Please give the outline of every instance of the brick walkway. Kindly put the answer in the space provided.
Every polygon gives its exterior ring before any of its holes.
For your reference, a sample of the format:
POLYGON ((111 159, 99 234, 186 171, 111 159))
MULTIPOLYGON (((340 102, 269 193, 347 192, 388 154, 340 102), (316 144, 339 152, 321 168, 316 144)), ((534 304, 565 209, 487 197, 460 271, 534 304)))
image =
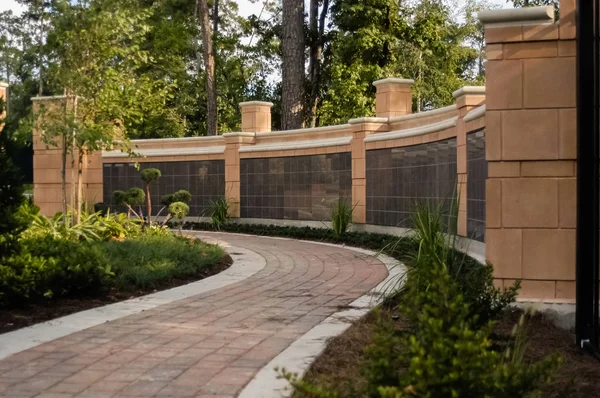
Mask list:
POLYGON ((235 397, 260 369, 295 340, 333 313, 367 292, 387 276, 386 267, 376 259, 342 248, 285 240, 210 233, 210 238, 216 238, 237 247, 245 247, 266 258, 266 266, 260 272, 241 282, 81 331, 19 353, 0 361, 0 397, 70 398, 75 397, 201 397, 222 398, 235 397))

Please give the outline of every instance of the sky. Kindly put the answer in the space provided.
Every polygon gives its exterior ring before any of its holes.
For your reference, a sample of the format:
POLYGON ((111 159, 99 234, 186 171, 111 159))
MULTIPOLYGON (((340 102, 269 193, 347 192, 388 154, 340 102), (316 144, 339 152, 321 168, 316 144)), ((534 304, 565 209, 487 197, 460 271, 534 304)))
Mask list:
MULTIPOLYGON (((253 4, 248 0, 238 0, 239 9, 241 15, 246 16, 254 14, 258 15, 260 13, 262 6, 260 1, 253 4)), ((15 0, 0 0, 0 11, 11 10, 16 13, 21 12, 23 7, 17 4, 15 0)), ((492 2, 501 5, 505 8, 509 7, 505 0, 492 0, 492 2)))

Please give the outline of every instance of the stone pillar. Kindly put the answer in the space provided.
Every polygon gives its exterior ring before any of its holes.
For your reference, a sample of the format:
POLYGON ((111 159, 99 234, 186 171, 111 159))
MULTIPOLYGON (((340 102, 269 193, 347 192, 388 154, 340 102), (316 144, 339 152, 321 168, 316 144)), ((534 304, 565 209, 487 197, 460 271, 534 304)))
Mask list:
POLYGON ((463 119, 470 110, 483 104, 485 100, 485 86, 466 86, 453 93, 458 110, 457 133, 457 189, 459 204, 457 226, 457 232, 459 236, 467 237, 467 148, 465 123, 463 119))
POLYGON ((251 145, 255 143, 255 132, 238 132, 236 133, 227 133, 222 135, 225 137, 225 197, 230 203, 230 217, 240 218, 240 202, 241 198, 240 191, 240 164, 239 147, 246 145, 251 145))
POLYGON ((576 160, 576 53, 574 19, 575 0, 561 0, 561 16, 559 24, 553 23, 553 7, 542 7, 519 10, 504 10, 483 13, 480 18, 486 25, 485 33, 487 53, 486 76, 486 157, 489 162, 486 190, 486 257, 494 265, 496 284, 507 286, 517 279, 523 280, 519 298, 564 302, 573 300, 575 296, 576 160))
POLYGON ((242 117, 242 132, 271 132, 271 108, 274 104, 270 102, 253 101, 248 102, 243 102, 239 104, 241 109, 242 117))
POLYGON ((411 87, 414 83, 414 79, 389 78, 372 82, 376 89, 376 116, 386 118, 406 115, 412 113, 412 100, 411 87))
POLYGON ((354 207, 353 216, 353 223, 362 224, 366 223, 366 153, 365 149, 364 138, 372 133, 389 131, 387 118, 378 118, 366 117, 368 118, 353 119, 348 122, 352 125, 351 155, 352 157, 352 206, 354 207))

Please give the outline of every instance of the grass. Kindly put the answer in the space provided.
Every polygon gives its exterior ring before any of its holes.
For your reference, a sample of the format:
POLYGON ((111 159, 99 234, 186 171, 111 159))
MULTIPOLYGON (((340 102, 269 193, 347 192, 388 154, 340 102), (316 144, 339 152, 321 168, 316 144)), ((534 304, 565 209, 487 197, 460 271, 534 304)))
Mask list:
POLYGON ((102 242, 101 246, 107 260, 115 274, 114 283, 118 289, 127 290, 138 288, 144 289, 155 287, 160 284, 173 279, 199 274, 202 270, 219 262, 224 256, 224 250, 216 245, 208 244, 198 240, 194 240, 169 234, 155 235, 142 235, 122 241, 114 241, 102 242))

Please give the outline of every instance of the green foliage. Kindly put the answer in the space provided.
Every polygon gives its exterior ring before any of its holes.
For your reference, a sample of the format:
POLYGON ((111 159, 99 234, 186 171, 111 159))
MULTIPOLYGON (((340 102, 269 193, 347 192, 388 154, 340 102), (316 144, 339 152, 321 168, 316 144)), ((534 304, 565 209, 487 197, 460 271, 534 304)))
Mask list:
POLYGON ((125 242, 110 241, 103 245, 103 250, 109 263, 113 265, 113 269, 116 275, 115 286, 125 290, 140 288, 156 287, 159 283, 163 283, 174 278, 197 274, 207 267, 219 262, 224 255, 223 249, 215 245, 210 245, 197 240, 192 240, 182 237, 177 237, 166 230, 158 228, 147 228, 142 235, 123 241, 125 242))
POLYGON ((150 168, 142 170, 141 174, 141 178, 144 183, 149 184, 153 182, 158 180, 161 176, 162 175, 160 170, 155 168, 150 168))
POLYGON ((352 217, 353 209, 349 204, 347 200, 342 198, 342 199, 337 200, 333 206, 331 215, 332 229, 334 236, 340 236, 345 234, 352 221, 352 217))
POLYGON ((182 202, 174 202, 169 205, 169 215, 173 218, 177 219, 181 221, 188 215, 189 211, 189 206, 186 204, 182 202))
POLYGON ((126 198, 126 202, 125 203, 131 206, 138 206, 143 204, 146 198, 146 194, 144 192, 141 188, 133 187, 135 188, 130 188, 127 192, 126 198))
POLYGON ((21 242, 21 251, 17 254, 0 259, 0 306, 14 306, 27 302, 47 298, 76 295, 92 295, 98 292, 113 276, 110 263, 106 261, 99 247, 92 242, 82 242, 70 241, 49 235, 40 238, 26 239, 21 242))
POLYGON ((211 219, 212 225, 218 230, 220 230, 229 223, 229 212, 230 204, 228 200, 224 197, 215 201, 211 201, 209 205, 208 214, 211 219))
POLYGON ((48 237, 58 240, 73 241, 71 242, 106 240, 114 238, 121 239, 129 235, 138 233, 140 229, 139 222, 127 218, 126 214, 111 214, 103 215, 99 212, 95 213, 87 213, 83 212, 81 223, 75 225, 68 223, 69 217, 63 217, 62 213, 57 213, 54 217, 50 218, 45 217, 36 212, 30 214, 31 223, 30 227, 21 234, 21 239, 29 240, 42 239, 48 237))
POLYGON ((189 191, 185 190, 180 190, 172 194, 166 195, 162 198, 161 203, 162 205, 166 206, 170 206, 172 203, 177 202, 182 202, 188 205, 191 201, 192 197, 189 191))

